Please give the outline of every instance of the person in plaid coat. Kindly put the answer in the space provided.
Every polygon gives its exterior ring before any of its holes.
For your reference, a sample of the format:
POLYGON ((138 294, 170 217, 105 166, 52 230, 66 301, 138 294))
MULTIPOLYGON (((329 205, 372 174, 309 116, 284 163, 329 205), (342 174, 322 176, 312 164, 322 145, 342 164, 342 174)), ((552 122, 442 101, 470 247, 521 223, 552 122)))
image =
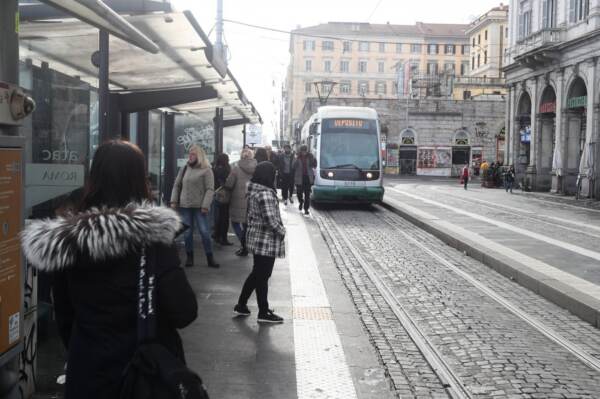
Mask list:
POLYGON ((274 187, 275 167, 271 162, 266 161, 258 164, 248 187, 247 225, 246 242, 247 249, 253 254, 254 265, 252 270, 245 282, 238 300, 238 304, 234 307, 234 314, 248 317, 251 313, 247 306, 247 302, 253 291, 256 291, 257 302, 259 308, 258 323, 279 323, 284 322, 282 318, 269 309, 268 300, 268 281, 271 275, 276 258, 285 258, 285 231, 280 214, 276 191, 274 187))

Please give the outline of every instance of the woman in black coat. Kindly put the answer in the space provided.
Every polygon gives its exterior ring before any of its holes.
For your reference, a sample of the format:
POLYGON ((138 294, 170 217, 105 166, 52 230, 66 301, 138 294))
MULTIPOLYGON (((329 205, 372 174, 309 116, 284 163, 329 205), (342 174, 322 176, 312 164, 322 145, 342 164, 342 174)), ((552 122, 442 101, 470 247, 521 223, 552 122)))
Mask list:
POLYGON ((61 336, 68 352, 65 399, 118 399, 122 375, 137 346, 137 282, 141 248, 146 247, 156 255, 157 336, 159 341, 184 361, 183 347, 177 329, 188 325, 197 317, 197 304, 195 296, 179 263, 174 239, 181 227, 179 216, 171 209, 152 205, 146 176, 144 156, 137 146, 121 141, 113 141, 100 146, 95 155, 85 196, 79 213, 53 219, 34 221, 22 233, 23 250, 29 262, 40 271, 54 273, 55 284, 53 288, 56 316, 61 336))
MULTIPOLYGON (((216 242, 222 245, 234 245, 228 241, 229 215, 229 204, 224 204, 214 201, 215 216, 214 223, 215 221, 214 236, 216 242)), ((213 170, 215 181, 215 191, 226 184, 225 183, 231 171, 228 154, 223 153, 218 155, 213 170)))

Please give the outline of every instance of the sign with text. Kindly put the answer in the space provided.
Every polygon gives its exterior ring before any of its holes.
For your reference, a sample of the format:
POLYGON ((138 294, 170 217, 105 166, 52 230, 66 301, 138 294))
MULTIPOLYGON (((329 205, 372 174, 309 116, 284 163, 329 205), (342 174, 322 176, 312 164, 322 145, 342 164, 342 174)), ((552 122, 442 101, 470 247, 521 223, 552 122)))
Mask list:
POLYGON ((248 125, 247 129, 246 138, 246 144, 255 145, 261 145, 262 143, 262 126, 257 124, 250 124, 252 125, 248 125))
POLYGON ((22 263, 19 233, 21 229, 22 205, 22 150, 16 149, 0 148, 0 354, 4 353, 19 342, 21 338, 21 303, 22 299, 21 291, 22 287, 21 278, 22 263))

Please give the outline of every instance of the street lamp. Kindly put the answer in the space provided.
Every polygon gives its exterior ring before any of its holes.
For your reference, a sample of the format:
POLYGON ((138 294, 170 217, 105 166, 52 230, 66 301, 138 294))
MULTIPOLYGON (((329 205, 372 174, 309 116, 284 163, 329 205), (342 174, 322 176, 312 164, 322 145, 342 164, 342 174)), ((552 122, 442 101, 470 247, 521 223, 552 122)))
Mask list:
POLYGON ((321 107, 327 104, 328 99, 330 96, 333 90, 334 86, 338 84, 337 82, 326 80, 318 82, 312 82, 315 86, 321 107), (325 88, 328 87, 327 93, 323 93, 319 90, 319 86, 323 87, 323 91, 325 91, 325 88))

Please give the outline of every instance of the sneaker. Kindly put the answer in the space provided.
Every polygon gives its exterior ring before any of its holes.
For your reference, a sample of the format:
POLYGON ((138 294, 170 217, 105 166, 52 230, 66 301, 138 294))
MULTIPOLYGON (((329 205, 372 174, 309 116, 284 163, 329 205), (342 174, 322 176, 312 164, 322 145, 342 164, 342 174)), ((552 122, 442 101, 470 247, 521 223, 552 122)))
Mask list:
POLYGON ((301 212, 302 210, 303 204, 301 201, 299 204, 299 208, 298 208, 301 212))
POLYGON ((258 322, 261 323, 283 323, 284 319, 281 317, 277 315, 271 310, 270 310, 266 313, 258 316, 258 322))
POLYGON ((283 201, 285 206, 287 206, 288 202, 289 201, 285 200, 283 201))
POLYGON ((309 211, 307 210, 305 210, 304 213, 304 215, 309 215, 309 211))
POLYGON ((290 203, 291 204, 295 203, 294 202, 292 198, 289 199, 290 203))
POLYGON ((236 304, 233 311, 234 313, 235 314, 241 316, 248 316, 252 313, 251 312, 247 306, 247 305, 236 304))
POLYGON ((243 248, 241 248, 235 253, 237 256, 244 257, 248 256, 248 252, 247 249, 243 248))

